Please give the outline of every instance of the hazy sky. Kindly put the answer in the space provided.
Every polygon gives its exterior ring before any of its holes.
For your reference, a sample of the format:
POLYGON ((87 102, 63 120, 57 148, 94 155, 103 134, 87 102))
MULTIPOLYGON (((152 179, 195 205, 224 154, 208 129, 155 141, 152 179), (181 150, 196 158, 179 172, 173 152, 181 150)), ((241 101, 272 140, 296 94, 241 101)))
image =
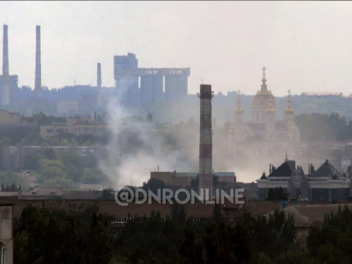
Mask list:
POLYGON ((35 25, 41 25, 42 43, 42 84, 51 87, 61 87, 75 83, 96 85, 96 62, 102 63, 102 81, 104 86, 113 86, 113 55, 126 55, 129 51, 137 55, 140 67, 190 67, 189 92, 196 93, 201 82, 212 84, 215 93, 241 89, 244 94, 253 94, 260 88, 263 65, 267 68, 268 87, 278 96, 286 95, 288 88, 296 95, 305 91, 316 92, 333 91, 348 94, 352 93, 352 2, 67 2, 8 2, 0 1, 0 19, 9 26, 10 74, 18 74, 20 85, 34 86, 35 54, 35 25))

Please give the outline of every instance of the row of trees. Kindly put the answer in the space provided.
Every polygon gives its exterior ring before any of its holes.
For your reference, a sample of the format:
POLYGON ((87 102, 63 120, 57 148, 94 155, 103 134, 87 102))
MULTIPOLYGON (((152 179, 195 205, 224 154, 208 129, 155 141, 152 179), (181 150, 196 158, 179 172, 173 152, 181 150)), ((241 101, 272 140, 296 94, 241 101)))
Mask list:
POLYGON ((0 177, 1 191, 7 192, 12 191, 16 191, 21 190, 21 187, 25 187, 26 185, 25 181, 24 180, 19 173, 7 171, 5 172, 0 172, 0 177))
POLYGON ((311 227, 305 248, 298 248, 295 243, 296 235, 293 217, 278 209, 268 217, 261 216, 255 217, 245 213, 234 225, 230 225, 221 218, 220 206, 215 206, 212 218, 198 222, 193 222, 188 218, 182 206, 174 204, 169 216, 163 219, 158 212, 153 212, 147 217, 132 216, 125 226, 120 229, 113 229, 110 224, 113 218, 99 212, 99 208, 95 206, 87 207, 83 212, 70 212, 61 210, 39 209, 29 206, 23 210, 21 218, 14 223, 14 252, 15 264, 50 263, 69 263, 144 264, 148 263, 213 264, 227 263, 242 264, 334 264, 339 263, 343 264, 352 263, 352 255, 350 249, 352 233, 352 213, 348 208, 340 209, 337 214, 332 214, 326 217, 321 227, 311 227))
POLYGON ((81 212, 69 212, 60 210, 38 209, 31 206, 24 209, 21 218, 14 224, 14 257, 17 264, 28 263, 87 263, 200 263, 249 263, 258 259, 258 252, 265 252, 266 256, 274 256, 279 252, 285 253, 292 245, 294 238, 293 218, 285 219, 284 213, 278 211, 268 219, 261 217, 257 219, 248 215, 244 216, 235 227, 231 227, 220 219, 220 207, 215 207, 213 218, 206 221, 195 223, 188 219, 183 207, 175 204, 172 209, 170 216, 163 220, 158 212, 153 212, 147 217, 133 217, 121 230, 113 230, 109 224, 113 217, 99 213, 98 207, 92 206, 81 212))
POLYGON ((71 183, 77 182, 91 184, 97 184, 107 180, 106 176, 98 168, 97 160, 93 155, 89 155, 83 158, 75 152, 65 152, 56 158, 54 151, 49 148, 44 153, 44 155, 30 155, 25 158, 25 168, 37 171, 33 174, 37 176, 37 183, 41 184, 48 187, 55 186, 61 186, 62 188, 69 189, 71 183))
POLYGON ((334 141, 350 140, 352 133, 352 121, 347 122, 346 117, 341 115, 337 113, 326 114, 314 113, 309 114, 304 114, 296 116, 295 119, 299 130, 301 134, 301 139, 304 140, 316 141, 325 140, 336 140, 334 141))

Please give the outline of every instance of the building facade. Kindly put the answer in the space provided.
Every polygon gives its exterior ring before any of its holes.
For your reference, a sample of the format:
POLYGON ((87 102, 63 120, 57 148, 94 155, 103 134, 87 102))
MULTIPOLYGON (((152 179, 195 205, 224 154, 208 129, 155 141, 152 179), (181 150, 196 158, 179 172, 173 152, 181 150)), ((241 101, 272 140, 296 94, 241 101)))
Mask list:
MULTIPOLYGON (((165 171, 157 171, 153 172, 150 172, 150 179, 157 179, 162 181, 166 184, 168 185, 182 187, 189 187, 192 180, 196 180, 198 176, 198 173, 169 171, 171 172, 165 171)), ((235 184, 236 182, 236 177, 234 172, 216 172, 212 174, 218 177, 218 182, 222 182, 230 184, 235 184)))
POLYGON ((267 177, 264 172, 260 179, 257 180, 260 200, 265 200, 267 197, 269 189, 274 189, 277 187, 281 187, 288 195, 289 199, 305 200, 312 201, 321 201, 338 202, 347 200, 351 195, 352 188, 351 179, 348 175, 340 173, 327 159, 316 171, 313 165, 309 166, 307 176, 301 167, 296 165, 295 161, 291 161, 287 160, 277 168, 271 165, 270 164, 269 174, 267 177))
POLYGON ((0 124, 20 124, 21 122, 20 114, 18 113, 13 113, 0 109, 0 124))
POLYGON ((146 106, 159 100, 164 98, 168 101, 175 101, 186 98, 188 91, 188 78, 190 74, 190 68, 138 68, 138 60, 135 54, 129 53, 127 56, 114 56, 114 78, 117 91, 117 95, 122 104, 133 106, 146 106))
POLYGON ((83 135, 102 136, 106 132, 106 128, 105 124, 92 118, 88 117, 81 117, 77 118, 67 118, 67 123, 54 123, 50 125, 44 125, 40 126, 40 134, 42 138, 55 137, 63 133, 68 133, 76 135, 83 135))

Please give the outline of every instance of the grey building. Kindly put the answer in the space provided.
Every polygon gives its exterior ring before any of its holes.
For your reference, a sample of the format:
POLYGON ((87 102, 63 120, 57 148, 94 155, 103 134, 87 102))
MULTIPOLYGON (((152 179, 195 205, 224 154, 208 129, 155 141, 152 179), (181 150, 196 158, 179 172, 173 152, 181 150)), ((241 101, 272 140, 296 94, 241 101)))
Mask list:
POLYGON ((121 56, 114 56, 114 78, 117 91, 117 95, 121 102, 126 105, 137 106, 147 106, 163 98, 164 98, 168 101, 177 101, 186 98, 188 91, 188 78, 190 74, 190 68, 138 68, 138 60, 135 54, 129 53, 127 55, 121 56))

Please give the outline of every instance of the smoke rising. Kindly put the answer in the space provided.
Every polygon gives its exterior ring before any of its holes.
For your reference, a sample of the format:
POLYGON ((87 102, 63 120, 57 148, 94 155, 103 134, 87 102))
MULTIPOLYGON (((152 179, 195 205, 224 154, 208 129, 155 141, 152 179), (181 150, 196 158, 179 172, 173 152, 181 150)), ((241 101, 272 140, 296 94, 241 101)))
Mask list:
MULTIPOLYGON (((118 90, 117 99, 110 99, 107 106, 107 112, 106 123, 109 134, 109 141, 108 160, 99 160, 99 166, 103 173, 107 175, 113 184, 112 188, 120 188, 127 185, 140 186, 149 179, 151 171, 155 171, 159 168, 160 171, 184 171, 196 167, 195 160, 188 159, 189 148, 186 148, 187 142, 187 137, 182 138, 176 135, 172 138, 163 132, 163 127, 159 124, 131 117, 136 114, 136 111, 124 106, 121 100, 127 94, 128 80, 124 80, 120 84, 118 90), (172 141, 177 143, 177 148, 173 147, 172 141), (175 149, 183 149, 182 151, 175 149)), ((165 126, 166 130, 170 131, 170 127, 165 126)), ((147 114, 142 118, 146 119, 147 114)))

